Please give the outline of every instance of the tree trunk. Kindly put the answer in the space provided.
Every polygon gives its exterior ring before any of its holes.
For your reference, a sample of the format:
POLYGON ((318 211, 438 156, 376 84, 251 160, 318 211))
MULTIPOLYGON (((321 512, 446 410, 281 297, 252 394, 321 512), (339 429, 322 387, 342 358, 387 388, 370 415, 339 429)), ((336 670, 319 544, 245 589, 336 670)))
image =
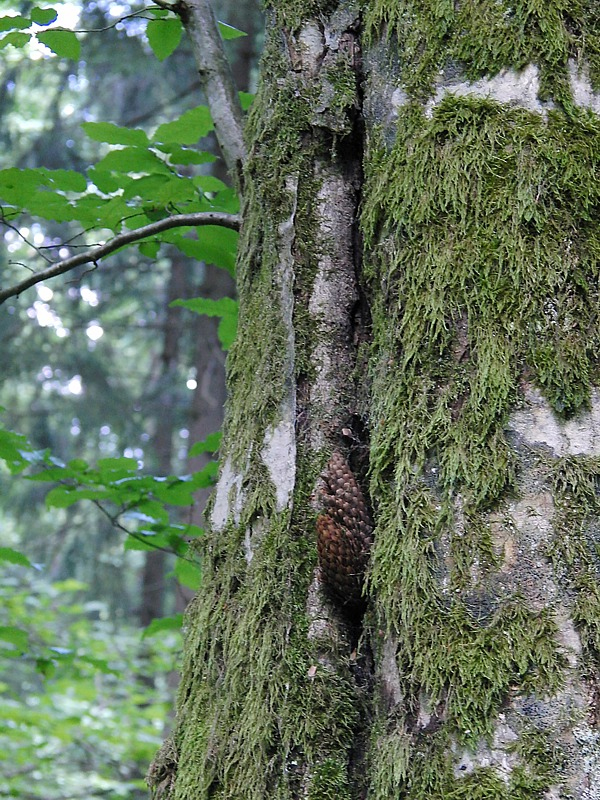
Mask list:
POLYGON ((421 3, 397 0, 349 2, 274 3, 263 60, 262 83, 249 120, 244 217, 239 264, 240 326, 228 363, 230 393, 221 474, 210 512, 212 529, 203 546, 204 584, 188 614, 185 656, 174 740, 153 765, 153 782, 178 800, 209 798, 406 798, 411 800, 600 797, 600 755, 596 715, 600 645, 597 541, 600 467, 599 321, 598 310, 600 97, 591 90, 600 77, 598 16, 590 3, 421 3), (373 518, 374 533, 362 604, 356 597, 373 518))

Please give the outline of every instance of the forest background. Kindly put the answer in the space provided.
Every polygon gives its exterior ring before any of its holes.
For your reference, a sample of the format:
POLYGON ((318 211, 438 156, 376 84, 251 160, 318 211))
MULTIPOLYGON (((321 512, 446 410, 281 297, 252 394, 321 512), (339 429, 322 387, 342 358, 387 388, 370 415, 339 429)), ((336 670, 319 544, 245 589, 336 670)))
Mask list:
MULTIPOLYGON (((116 253, 100 265, 86 264, 57 283, 44 282, 4 302, 0 315, 1 421, 0 578, 0 747, 3 779, 0 796, 28 798, 146 798, 145 770, 168 730, 176 681, 182 611, 202 576, 187 545, 202 532, 202 509, 216 471, 215 461, 224 395, 224 354, 236 330, 233 271, 237 234, 211 226, 192 238, 177 230, 116 253)), ((79 253, 100 240, 98 229, 134 228, 180 211, 215 210, 235 215, 238 204, 219 159, 193 56, 177 21, 155 8, 102 2, 36 5, 0 3, 0 194, 3 214, 2 289, 20 282, 32 268, 79 253), (104 199, 91 208, 89 186, 104 199), (48 25, 77 31, 52 34, 48 25)), ((248 106, 263 28, 258 2, 214 3, 227 44, 236 83, 248 106)))

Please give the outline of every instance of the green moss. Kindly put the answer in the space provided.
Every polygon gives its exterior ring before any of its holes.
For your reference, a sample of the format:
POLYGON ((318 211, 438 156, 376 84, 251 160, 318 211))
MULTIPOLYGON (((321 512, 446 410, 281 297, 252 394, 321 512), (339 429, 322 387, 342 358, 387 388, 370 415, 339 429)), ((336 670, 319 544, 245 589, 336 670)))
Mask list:
POLYGON ((282 401, 290 393, 291 369, 299 372, 310 360, 311 334, 309 317, 299 320, 296 309, 304 307, 301 302, 294 305, 294 333, 287 329, 283 307, 293 305, 292 290, 300 297, 310 286, 317 254, 313 242, 313 226, 315 183, 312 173, 312 163, 318 144, 311 144, 311 102, 299 89, 297 76, 290 72, 277 45, 271 41, 267 46, 263 60, 265 76, 288 75, 278 82, 278 95, 274 103, 270 84, 261 84, 248 121, 247 132, 250 151, 245 171, 244 227, 242 232, 238 257, 238 290, 241 302, 238 334, 227 361, 229 390, 236 403, 229 405, 225 423, 226 439, 236 462, 241 464, 263 439, 267 427, 279 418, 282 401), (295 262, 294 286, 290 282, 290 268, 282 270, 282 244, 280 226, 292 218, 296 240, 290 244, 295 262), (303 272, 296 262, 309 265, 303 272), (289 350, 294 343, 294 364, 289 350))
POLYGON ((591 673, 596 671, 600 662, 600 533, 597 522, 600 515, 600 457, 571 456, 558 459, 553 463, 553 494, 555 506, 554 521, 555 537, 551 553, 557 570, 573 593, 572 617, 580 633, 587 668, 591 673))
POLYGON ((406 88, 415 98, 430 94, 434 81, 443 68, 459 65, 467 79, 474 80, 497 73, 506 67, 518 70, 532 63, 540 67, 541 99, 552 98, 572 108, 567 69, 568 59, 589 63, 591 76, 596 86, 600 84, 600 15, 594 0, 573 3, 562 0, 540 3, 535 0, 521 0, 517 2, 481 0, 456 4, 448 0, 429 2, 422 0, 364 0, 365 27, 369 40, 379 36, 382 29, 398 40, 398 55, 406 88))
POLYGON ((333 11, 338 4, 338 0, 277 0, 274 2, 267 0, 264 5, 275 13, 276 24, 291 32, 295 32, 305 20, 313 20, 321 15, 327 15, 333 11))
POLYGON ((308 531, 314 530, 314 513, 310 505, 310 493, 321 464, 299 453, 301 479, 295 490, 293 519, 289 512, 277 513, 263 484, 265 476, 256 475, 256 485, 249 485, 241 525, 208 536, 205 542, 203 591, 188 614, 186 653, 179 698, 179 715, 186 722, 176 735, 180 761, 175 798, 223 797, 252 800, 292 797, 307 783, 306 769, 312 774, 311 798, 327 798, 346 787, 349 758, 364 702, 346 662, 342 661, 334 668, 323 664, 319 648, 332 646, 309 637, 305 598, 315 568, 316 548, 308 531), (244 530, 253 531, 254 556, 249 566, 244 557, 244 530))
POLYGON ((308 794, 308 800, 347 800, 350 796, 348 784, 347 767, 346 763, 340 763, 332 759, 327 759, 322 763, 316 766, 308 794))
MULTIPOLYGON (((442 725, 439 735, 423 737, 430 749, 402 733, 378 739, 373 762, 388 751, 401 765, 397 771, 375 768, 376 797, 439 798, 538 798, 551 781, 529 754, 513 772, 510 785, 490 770, 457 779, 445 759, 451 741, 474 747, 491 735, 500 710, 513 692, 551 695, 561 688, 565 663, 557 648, 557 627, 550 609, 533 613, 519 596, 499 596, 493 577, 497 568, 486 514, 516 490, 516 453, 506 441, 504 427, 518 400, 521 381, 538 382, 559 416, 567 416, 587 407, 595 374, 600 335, 597 316, 600 240, 590 221, 600 208, 600 193, 590 180, 600 159, 600 125, 581 112, 570 134, 563 115, 550 114, 548 120, 484 100, 447 97, 428 119, 415 103, 399 109, 396 141, 388 147, 377 132, 371 136, 365 166, 366 179, 362 216, 373 325, 372 367, 371 494, 378 518, 368 591, 378 604, 375 627, 394 632, 399 677, 408 715, 416 715, 424 696, 442 725)), ((588 497, 594 482, 578 475, 579 490, 588 497)), ((596 608, 595 601, 577 612, 589 620, 596 608)))
POLYGON ((368 256, 366 270, 373 294, 373 374, 374 388, 372 494, 378 496, 380 479, 385 486, 387 464, 394 464, 397 480, 406 481, 433 456, 439 461, 439 488, 443 494, 459 489, 472 512, 491 506, 514 484, 514 465, 502 428, 517 398, 518 385, 524 370, 537 379, 556 411, 568 416, 587 405, 600 339, 597 314, 600 238, 590 219, 600 206, 600 189, 591 177, 600 158, 600 124, 583 115, 568 129, 562 116, 552 114, 546 123, 532 113, 470 98, 446 97, 429 121, 415 105, 401 109, 396 143, 389 151, 374 137, 367 160, 363 224, 368 256))
POLYGON ((401 797, 405 800, 542 800, 562 766, 562 754, 544 735, 535 730, 526 728, 520 732, 518 741, 509 754, 518 759, 508 780, 492 768, 470 768, 463 764, 464 772, 458 769, 451 754, 451 742, 445 729, 422 739, 415 739, 397 732, 378 737, 376 741, 377 761, 369 796, 376 800, 386 800, 393 797, 401 797))

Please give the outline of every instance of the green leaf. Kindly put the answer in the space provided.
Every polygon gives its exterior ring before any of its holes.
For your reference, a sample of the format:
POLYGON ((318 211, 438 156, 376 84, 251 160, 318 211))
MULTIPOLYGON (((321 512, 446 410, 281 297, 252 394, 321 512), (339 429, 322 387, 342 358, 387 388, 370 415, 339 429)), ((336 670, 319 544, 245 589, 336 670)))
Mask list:
POLYGON ((144 256, 153 260, 157 257, 160 247, 160 243, 155 241, 146 241, 140 243, 138 247, 140 254, 144 256))
POLYGON ((183 614, 180 613, 172 616, 159 618, 152 620, 150 624, 145 629, 142 634, 142 638, 154 636, 159 633, 166 630, 173 630, 180 631, 183 621, 183 614))
POLYGON ((37 658, 35 662, 36 669, 43 677, 48 678, 55 674, 56 670, 56 664, 53 659, 43 658, 37 658))
POLYGON ((84 499, 92 500, 111 499, 113 493, 108 489, 81 489, 77 487, 65 486, 59 486, 49 491, 45 499, 47 507, 66 508, 84 499))
POLYGON ((218 25, 221 35, 224 40, 230 40, 239 38, 247 36, 247 33, 240 30, 226 23, 218 21, 218 25))
POLYGON ((239 97, 242 108, 245 111, 249 109, 255 97, 254 93, 243 92, 239 92, 239 97))
POLYGON ((26 45, 30 39, 30 34, 18 32, 10 32, 0 40, 0 49, 2 49, 9 45, 11 45, 20 48, 26 45))
POLYGON ((182 37, 183 27, 180 18, 168 18, 149 20, 147 27, 147 34, 148 42, 155 55, 159 61, 165 60, 178 46, 182 37))
POLYGON ((136 536, 130 535, 125 539, 123 546, 126 551, 151 551, 156 549, 156 545, 151 536, 148 536, 148 540, 147 542, 140 536, 145 534, 137 531, 136 536))
POLYGON ((110 480, 114 480, 131 475, 136 475, 139 471, 137 459, 125 457, 113 457, 98 460, 97 465, 97 469, 101 477, 106 478, 107 476, 110 480))
POLYGON ((122 149, 111 151, 95 165, 97 170, 104 170, 121 172, 164 173, 171 174, 166 164, 151 151, 147 149, 139 147, 126 147, 122 149))
POLYGON ((81 127, 89 138, 95 141, 103 142, 115 145, 128 145, 144 147, 148 145, 148 138, 146 133, 142 129, 122 127, 112 123, 106 122, 86 122, 81 124, 81 127))
POLYGON ((216 193, 228 188, 225 183, 216 177, 211 175, 200 175, 193 178, 193 183, 197 186, 204 192, 212 192, 216 193))
POLYGON ((56 9, 52 8, 43 8, 35 7, 31 10, 30 14, 32 22, 42 26, 50 24, 56 20, 58 15, 56 9))
POLYGON ((214 264, 225 269, 231 274, 235 273, 236 254, 238 239, 238 233, 221 227, 213 226, 203 226, 197 233, 198 238, 194 239, 184 236, 178 231, 173 231, 165 238, 187 255, 201 261, 214 264))
POLYGON ((81 459, 71 459, 67 464, 68 469, 73 473, 77 472, 81 473, 87 470, 89 465, 85 460, 81 459))
POLYGON ((52 585, 55 590, 61 592, 75 592, 84 591, 89 588, 88 584, 73 578, 69 578, 61 581, 55 581, 52 585))
POLYGON ((27 18, 15 15, 16 16, 4 16, 0 17, 0 32, 3 32, 16 29, 21 30, 30 27, 31 21, 27 18))
POLYGON ((179 306, 187 308, 199 314, 203 314, 212 317, 216 316, 237 315, 238 304, 236 300, 228 297, 218 299, 204 298, 195 298, 188 300, 175 300, 169 305, 174 306, 179 306))
POLYGON ((195 488, 187 482, 183 481, 176 481, 169 484, 157 484, 154 491, 157 498, 163 502, 170 505, 181 506, 185 506, 192 505, 194 501, 193 493, 195 488))
POLYGON ((159 126, 153 137, 156 141, 164 143, 175 143, 181 145, 194 144, 209 133, 214 128, 213 123, 209 110, 206 106, 198 106, 185 112, 178 119, 159 126))
POLYGON ((81 47, 76 35, 73 31, 57 29, 36 34, 37 39, 49 48, 59 57, 75 60, 79 59, 81 47))
POLYGON ((237 315, 235 316, 228 315, 223 317, 218 325, 217 334, 221 345, 224 351, 228 351, 235 340, 237 333, 237 315))
POLYGON ((16 473, 20 471, 26 466, 28 462, 24 455, 29 454, 29 446, 25 437, 16 433, 4 430, 0 430, 0 458, 4 460, 12 473, 16 473))
POLYGON ((178 581, 183 585, 193 590, 197 590, 200 586, 201 582, 201 572, 200 565, 180 558, 178 558, 174 567, 174 573, 178 581))
POLYGON ((72 170, 61 169, 51 170, 42 168, 38 171, 46 180, 47 185, 54 189, 66 192, 74 192, 81 193, 86 191, 87 187, 87 180, 83 174, 72 170))
POLYGON ((197 313, 209 316, 218 316, 222 317, 218 330, 219 339, 224 350, 228 350, 235 339, 237 331, 237 326, 238 306, 237 301, 227 297, 217 300, 206 298, 196 298, 189 300, 175 300, 171 305, 185 307, 197 313))
POLYGON ((218 472, 218 462, 214 461, 211 461, 202 469, 193 473, 192 478, 194 489, 207 488, 214 485, 218 472))
POLYGON ((205 151, 200 151, 173 144, 161 143, 157 143, 156 148, 169 155, 169 163, 176 165, 183 165, 212 163, 218 159, 214 155, 205 151))
POLYGON ((16 646, 20 651, 25 652, 29 649, 28 635, 26 631, 14 626, 0 626, 0 639, 8 642, 16 646))
POLYGON ((31 567, 32 565, 28 558, 20 552, 9 547, 0 547, 0 560, 19 565, 31 567))
POLYGON ((206 452, 216 453, 219 450, 222 437, 222 431, 218 431, 208 435, 203 441, 195 443, 190 449, 188 453, 188 457, 194 457, 206 452))

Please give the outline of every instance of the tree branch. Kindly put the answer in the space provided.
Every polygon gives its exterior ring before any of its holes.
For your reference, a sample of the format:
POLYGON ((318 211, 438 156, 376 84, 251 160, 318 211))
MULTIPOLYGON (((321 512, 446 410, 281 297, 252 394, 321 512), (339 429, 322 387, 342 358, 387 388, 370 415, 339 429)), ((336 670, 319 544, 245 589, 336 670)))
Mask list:
POLYGON ((209 0, 181 0, 170 7, 180 16, 190 39, 201 82, 215 127, 216 136, 224 158, 237 190, 241 194, 243 187, 242 168, 246 153, 243 137, 243 113, 223 44, 211 4, 209 0))
POLYGON ((17 296, 25 290, 38 283, 65 273, 87 263, 97 264, 99 260, 124 246, 155 235, 167 230, 178 227, 194 227, 208 225, 215 225, 234 230, 239 230, 241 222, 240 216, 217 212, 197 212, 197 213, 173 215, 133 230, 117 235, 104 244, 96 246, 76 255, 53 264, 47 268, 35 273, 12 287, 0 290, 0 305, 11 297, 17 296))

